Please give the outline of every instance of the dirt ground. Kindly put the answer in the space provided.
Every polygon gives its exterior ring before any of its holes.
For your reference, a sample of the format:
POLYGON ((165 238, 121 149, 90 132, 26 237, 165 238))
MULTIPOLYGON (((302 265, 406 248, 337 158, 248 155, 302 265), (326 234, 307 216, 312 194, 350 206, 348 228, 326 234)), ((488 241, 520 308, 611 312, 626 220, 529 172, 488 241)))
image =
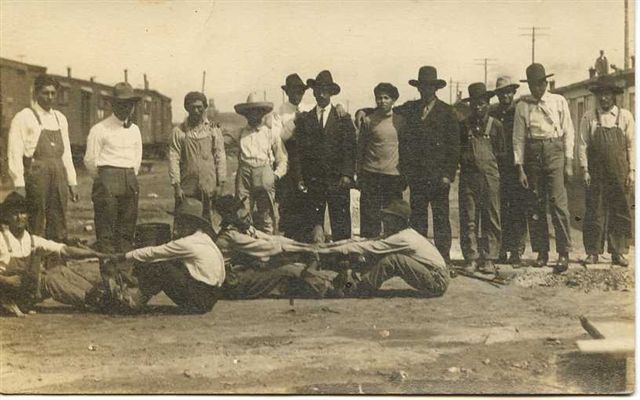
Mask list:
MULTIPOLYGON (((593 320, 620 320, 632 322, 634 318, 634 290, 633 269, 613 268, 605 260, 586 272, 576 261, 585 256, 576 250, 570 270, 562 276, 550 278, 551 269, 522 268, 510 284, 499 288, 461 276, 453 279, 445 296, 435 299, 395 296, 368 299, 298 300, 291 306, 288 300, 220 301, 209 314, 198 316, 179 315, 166 297, 160 295, 152 301, 151 313, 137 316, 111 316, 78 311, 48 300, 38 309, 38 313, 23 319, 3 317, 0 332, 0 390, 5 393, 344 393, 356 394, 391 393, 465 394, 470 393, 611 393, 625 391, 625 360, 580 355, 574 341, 588 338, 577 319, 582 314, 593 320)), ((155 164, 151 173, 141 175, 140 221, 171 221, 165 211, 173 207, 165 166, 155 164)), ((71 234, 91 240, 92 209, 89 178, 81 177, 81 203, 71 205, 71 234)), ((94 275, 98 273, 95 261, 72 265, 94 275)), ((402 281, 389 281, 388 288, 404 288, 402 281)), ((580 248, 581 235, 574 231, 575 248, 580 248)), ((456 242, 452 258, 461 258, 456 242)), ((456 206, 451 224, 457 226, 456 206)))

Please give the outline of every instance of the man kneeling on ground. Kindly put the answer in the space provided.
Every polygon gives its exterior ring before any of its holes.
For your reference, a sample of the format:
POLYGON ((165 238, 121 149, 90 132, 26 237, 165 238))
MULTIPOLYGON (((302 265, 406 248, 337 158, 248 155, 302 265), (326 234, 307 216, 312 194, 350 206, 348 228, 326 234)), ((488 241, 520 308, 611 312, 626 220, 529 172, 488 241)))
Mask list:
POLYGON ((42 270, 40 257, 53 254, 67 258, 78 259, 105 256, 92 250, 69 246, 30 234, 26 229, 28 222, 28 202, 20 193, 11 192, 0 206, 0 221, 3 225, 0 240, 0 302, 3 308, 15 316, 22 317, 37 303, 51 297, 60 303, 82 307, 85 301, 85 295, 97 282, 91 282, 88 277, 80 274, 65 265, 61 264, 47 270, 42 270))
POLYGON ((201 202, 192 198, 185 198, 176 209, 174 223, 174 240, 162 245, 140 248, 113 257, 113 262, 136 261, 134 272, 138 287, 124 288, 128 292, 119 297, 127 300, 111 306, 124 307, 124 311, 140 311, 152 297, 162 291, 184 312, 200 314, 210 312, 222 293, 220 287, 225 279, 224 258, 213 240, 214 234, 211 223, 202 217, 203 206, 201 202))
POLYGON ((243 201, 228 195, 220 198, 216 201, 215 208, 222 218, 221 227, 216 243, 228 260, 228 275, 224 286, 225 290, 224 294, 225 298, 244 299, 263 297, 276 294, 281 296, 322 297, 330 286, 331 278, 328 271, 310 271, 304 261, 305 256, 312 261, 316 250, 312 245, 298 242, 283 236, 271 235, 258 230, 249 223, 249 215, 243 204, 243 201))
MULTIPOLYGON (((345 295, 354 296, 367 296, 374 295, 386 280, 398 276, 415 289, 424 297, 438 297, 444 294, 448 286, 449 278, 449 271, 443 258, 434 245, 423 236, 409 226, 411 211, 409 204, 403 200, 393 200, 390 205, 382 210, 383 234, 382 239, 361 241, 349 241, 327 246, 318 250, 318 254, 340 254, 344 255, 355 254, 365 256, 366 262, 359 281, 353 281, 346 287, 335 287, 339 290, 343 290, 345 295)), ((335 281, 334 286, 340 286, 335 281)))

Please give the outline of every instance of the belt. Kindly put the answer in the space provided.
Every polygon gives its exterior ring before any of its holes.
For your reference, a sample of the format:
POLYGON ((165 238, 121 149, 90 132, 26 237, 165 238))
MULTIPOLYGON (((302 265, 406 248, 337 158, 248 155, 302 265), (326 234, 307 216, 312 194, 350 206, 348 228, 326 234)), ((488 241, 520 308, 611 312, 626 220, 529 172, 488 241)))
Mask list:
POLYGON ((134 168, 132 167, 120 167, 104 165, 102 165, 97 167, 98 170, 105 170, 109 169, 122 170, 126 171, 127 170, 134 170, 134 168))
POLYGON ((553 138, 527 138, 527 142, 540 143, 549 142, 553 142, 560 141, 564 138, 560 137, 555 137, 553 138))

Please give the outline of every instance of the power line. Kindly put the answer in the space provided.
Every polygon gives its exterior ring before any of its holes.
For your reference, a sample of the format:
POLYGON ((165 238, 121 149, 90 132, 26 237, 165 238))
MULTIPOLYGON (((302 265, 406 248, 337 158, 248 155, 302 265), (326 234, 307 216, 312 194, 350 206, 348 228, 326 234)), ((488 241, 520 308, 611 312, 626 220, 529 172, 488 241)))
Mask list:
POLYGON ((531 49, 532 53, 531 59, 533 64, 535 61, 535 47, 536 37, 539 36, 548 36, 548 35, 544 33, 540 33, 539 31, 543 30, 547 30, 550 28, 544 27, 540 27, 533 26, 529 27, 524 27, 518 28, 522 30, 526 29, 527 30, 531 30, 531 33, 521 34, 519 35, 522 36, 528 36, 532 38, 532 47, 531 49))
POLYGON ((476 65, 480 65, 484 66, 484 81, 485 87, 487 84, 487 76, 489 61, 495 61, 498 59, 492 58, 482 58, 480 59, 475 59, 475 61, 482 61, 482 63, 476 63, 476 65))

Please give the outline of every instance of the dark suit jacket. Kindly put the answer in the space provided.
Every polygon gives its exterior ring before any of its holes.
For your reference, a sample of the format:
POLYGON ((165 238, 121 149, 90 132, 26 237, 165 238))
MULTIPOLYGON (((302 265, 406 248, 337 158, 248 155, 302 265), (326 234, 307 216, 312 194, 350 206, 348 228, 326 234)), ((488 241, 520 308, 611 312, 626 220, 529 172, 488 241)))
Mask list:
POLYGON ((448 177, 453 183, 457 169, 459 157, 459 149, 460 131, 458 122, 453 108, 437 98, 435 104, 425 120, 422 120, 423 104, 420 100, 407 102, 400 106, 393 108, 395 112, 405 117, 406 125, 399 137, 400 167, 402 174, 406 176, 409 183, 421 181, 440 182, 443 177, 448 177))
POLYGON ((302 114, 296 120, 296 158, 293 162, 291 167, 298 179, 302 178, 307 185, 313 180, 334 184, 342 175, 354 179, 356 155, 356 139, 355 128, 349 114, 341 118, 337 115, 336 108, 332 106, 325 127, 321 128, 317 118, 316 108, 302 114))

